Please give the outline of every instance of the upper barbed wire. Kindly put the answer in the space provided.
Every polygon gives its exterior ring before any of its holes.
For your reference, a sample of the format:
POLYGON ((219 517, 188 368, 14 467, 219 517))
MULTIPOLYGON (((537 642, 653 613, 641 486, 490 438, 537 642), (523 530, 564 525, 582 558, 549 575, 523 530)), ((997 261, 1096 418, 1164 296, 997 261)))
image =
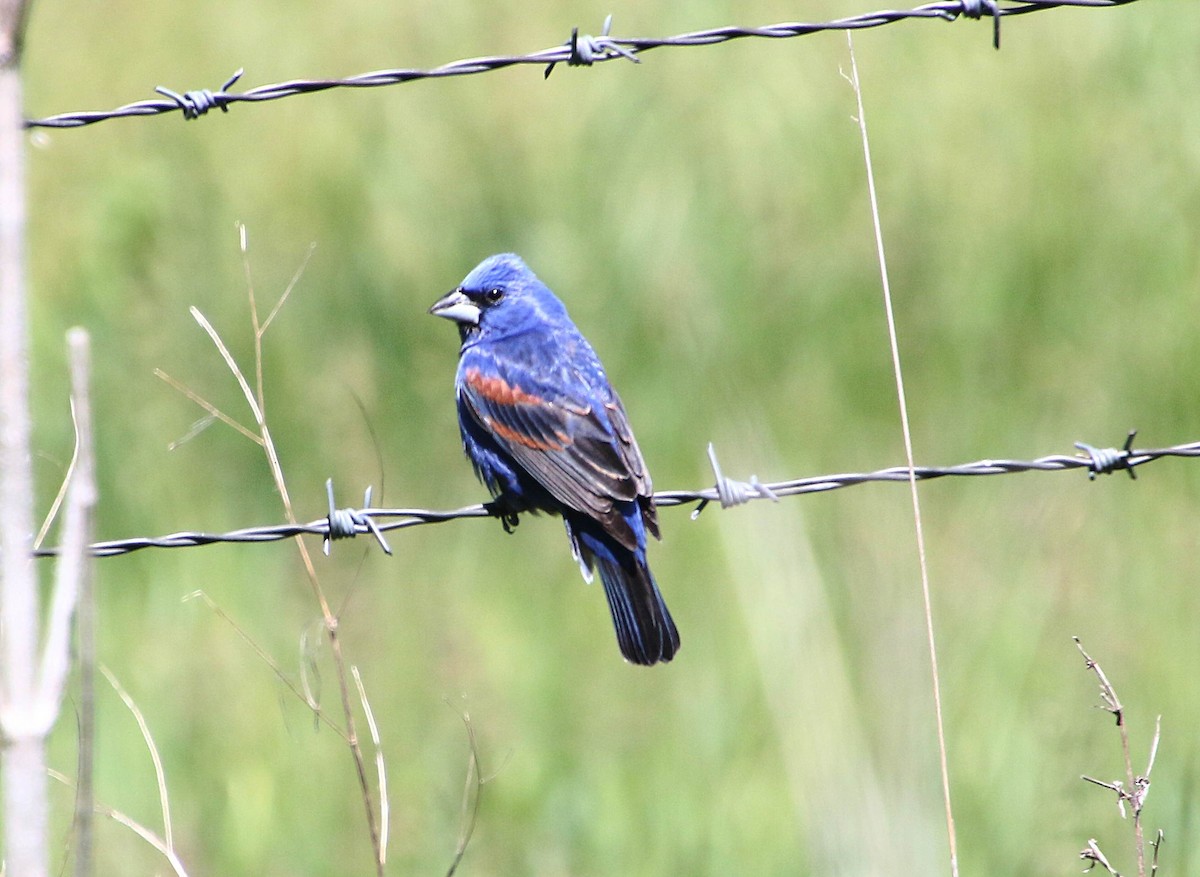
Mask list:
MULTIPOLYGON (((364 498, 364 509, 338 509, 334 507, 332 485, 328 481, 329 511, 326 517, 303 524, 285 524, 246 528, 226 533, 180 532, 159 537, 143 537, 100 542, 89 546, 92 557, 117 556, 148 548, 179 548, 224 543, 251 543, 272 542, 303 535, 323 536, 327 554, 331 540, 370 534, 387 554, 392 552, 382 534, 389 531, 468 518, 498 518, 510 525, 516 517, 501 505, 485 503, 449 510, 371 508, 369 488, 364 498)), ((1027 461, 986 459, 946 467, 917 466, 911 474, 918 482, 946 477, 976 477, 1032 472, 1051 472, 1084 469, 1093 480, 1097 475, 1126 471, 1134 478, 1134 468, 1164 458, 1200 458, 1200 441, 1157 449, 1133 449, 1133 431, 1121 448, 1099 448, 1080 442, 1075 445, 1082 452, 1075 455, 1050 455, 1027 461)), ((715 478, 714 486, 697 490, 671 490, 654 493, 656 504, 663 508, 694 504, 693 520, 712 502, 726 509, 760 498, 777 502, 784 497, 823 492, 873 482, 907 482, 911 476, 907 466, 897 466, 866 473, 830 474, 763 484, 753 475, 749 481, 738 481, 724 476, 711 444, 708 454, 715 478)), ((35 549, 35 557, 57 556, 58 548, 35 549)))
POLYGON ((188 119, 198 118, 215 107, 225 112, 235 103, 267 101, 339 88, 380 87, 427 79, 471 75, 522 65, 543 66, 547 77, 558 63, 581 67, 618 59, 638 62, 641 53, 660 47, 710 46, 742 38, 786 39, 825 31, 868 29, 911 19, 935 19, 953 21, 961 17, 993 19, 993 44, 999 49, 1000 18, 1063 7, 1099 8, 1127 5, 1137 0, 940 0, 909 9, 876 11, 819 23, 786 22, 758 27, 727 26, 663 37, 610 37, 610 15, 599 37, 580 35, 577 27, 565 43, 524 55, 500 55, 458 60, 430 69, 394 69, 375 71, 338 79, 299 79, 255 87, 243 92, 229 92, 243 72, 239 70, 219 90, 200 89, 179 93, 161 86, 155 89, 164 97, 131 103, 113 110, 65 113, 24 122, 26 128, 76 128, 111 119, 159 115, 179 111, 188 119))

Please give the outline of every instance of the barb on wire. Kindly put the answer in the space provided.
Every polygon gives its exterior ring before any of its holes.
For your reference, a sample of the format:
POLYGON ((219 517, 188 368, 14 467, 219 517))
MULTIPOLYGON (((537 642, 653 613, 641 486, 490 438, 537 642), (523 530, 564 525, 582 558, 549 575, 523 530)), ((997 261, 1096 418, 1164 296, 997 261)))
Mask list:
MULTIPOLYGON (((356 509, 339 509, 335 507, 332 479, 326 479, 329 512, 327 517, 328 527, 323 546, 327 557, 330 553, 331 542, 339 539, 355 537, 363 529, 372 534, 386 555, 392 556, 393 552, 373 518, 356 509)), ((365 490, 363 504, 365 508, 371 508, 372 487, 368 486, 365 490)))
MULTIPOLYGON (((584 36, 580 38, 578 27, 573 28, 571 36, 567 43, 570 51, 567 61, 568 66, 591 66, 598 60, 605 60, 614 56, 622 56, 635 63, 640 63, 640 60, 633 51, 625 48, 610 37, 612 18, 611 14, 606 17, 600 37, 584 36)), ((545 69, 543 78, 549 78, 555 67, 557 62, 552 60, 545 69)))
MULTIPOLYGON (((707 452, 715 479, 714 490, 722 508, 725 509, 744 504, 755 498, 763 498, 778 502, 779 498, 768 485, 761 484, 756 475, 752 475, 749 482, 732 480, 724 476, 720 467, 713 444, 709 442, 707 452)), ((709 499, 703 497, 690 516, 694 521, 707 506, 709 499)))
POLYGON ((218 107, 224 112, 228 113, 228 102, 224 95, 243 75, 244 69, 239 69, 227 80, 218 92, 222 97, 218 98, 217 94, 207 89, 189 91, 181 95, 163 86, 156 86, 155 91, 171 99, 183 113, 186 120, 196 119, 214 107, 218 107))
POLYGON ((572 66, 588 66, 620 58, 638 63, 640 54, 655 48, 711 46, 742 38, 785 39, 827 31, 868 29, 912 19, 946 20, 991 18, 993 23, 993 45, 999 49, 1000 18, 1063 7, 1101 8, 1126 5, 1137 0, 938 0, 908 9, 876 11, 818 23, 785 22, 757 27, 727 26, 663 37, 622 38, 610 36, 611 16, 607 18, 599 37, 580 35, 576 27, 565 43, 528 54, 491 56, 456 60, 431 69, 401 68, 375 71, 338 79, 298 79, 255 87, 241 93, 228 92, 243 72, 239 70, 219 91, 193 90, 181 94, 161 86, 156 89, 164 97, 131 103, 113 110, 72 112, 24 122, 26 127, 75 128, 115 118, 148 116, 181 111, 187 120, 198 118, 215 106, 226 112, 233 103, 267 101, 339 88, 358 88, 388 86, 419 80, 478 74, 520 65, 543 66, 547 77, 559 62, 572 66))
MULTIPOLYGON (((466 518, 499 518, 510 532, 518 517, 505 503, 496 501, 443 511, 423 509, 388 509, 371 507, 371 490, 367 488, 362 509, 338 509, 334 506, 332 481, 326 481, 330 509, 326 517, 308 523, 252 527, 225 533, 181 532, 155 538, 132 538, 91 544, 90 555, 100 557, 122 555, 147 548, 174 548, 225 543, 256 543, 277 541, 301 535, 316 535, 324 538, 327 554, 332 541, 359 535, 372 535, 386 554, 393 553, 382 534, 387 531, 466 518)), ((764 484, 753 476, 746 482, 730 479, 723 474, 711 444, 708 451, 715 478, 714 486, 697 490, 660 491, 654 494, 657 506, 666 508, 696 503, 692 519, 714 501, 726 509, 758 498, 777 502, 784 497, 823 492, 871 482, 907 482, 910 476, 908 466, 897 466, 866 473, 824 475, 764 484)), ((1050 455, 1027 461, 987 459, 944 467, 920 466, 913 470, 917 481, 947 477, 991 476, 1036 471, 1050 472, 1085 469, 1093 480, 1095 475, 1133 468, 1159 459, 1171 457, 1200 458, 1200 441, 1158 449, 1131 449, 1132 434, 1122 449, 1100 449, 1080 444, 1086 453, 1074 455, 1050 455)), ((35 557, 57 556, 59 548, 35 549, 35 557)))
POLYGON ((1094 480, 1097 474, 1111 474, 1120 469, 1127 471, 1131 479, 1136 480, 1136 474, 1133 466, 1129 465, 1129 459, 1132 452, 1132 444, 1136 436, 1136 430, 1130 430, 1122 449, 1100 449, 1083 442, 1076 442, 1075 447, 1087 453, 1092 463, 1089 473, 1089 479, 1094 480))

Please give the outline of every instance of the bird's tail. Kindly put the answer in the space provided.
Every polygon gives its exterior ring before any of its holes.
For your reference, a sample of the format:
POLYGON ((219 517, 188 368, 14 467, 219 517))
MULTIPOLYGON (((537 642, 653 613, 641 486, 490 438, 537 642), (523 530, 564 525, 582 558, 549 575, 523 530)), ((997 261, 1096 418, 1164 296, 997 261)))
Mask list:
POLYGON ((596 555, 595 560, 605 592, 621 651, 625 658, 634 664, 649 665, 672 660, 680 646, 679 633, 646 562, 631 552, 619 550, 610 556, 596 555))

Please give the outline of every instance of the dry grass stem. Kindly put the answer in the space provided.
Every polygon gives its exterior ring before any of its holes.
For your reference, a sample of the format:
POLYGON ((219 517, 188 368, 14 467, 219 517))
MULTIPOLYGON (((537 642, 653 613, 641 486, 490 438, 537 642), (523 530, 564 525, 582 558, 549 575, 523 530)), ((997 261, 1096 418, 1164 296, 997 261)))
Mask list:
POLYGON ((321 675, 317 655, 321 641, 310 635, 310 629, 319 629, 318 638, 324 630, 323 622, 303 629, 299 638, 299 659, 298 663, 300 684, 300 688, 306 701, 313 710, 320 710, 321 675))
POLYGON ((481 798, 482 786, 488 781, 482 777, 479 763, 477 742, 469 714, 464 711, 461 716, 467 735, 469 751, 461 808, 460 829, 454 857, 447 872, 447 877, 453 877, 462 861, 476 825, 481 798))
POLYGON ((351 671, 365 715, 375 752, 375 760, 380 803, 379 830, 379 866, 385 865, 389 829, 390 807, 387 789, 387 779, 386 766, 377 725, 370 702, 366 695, 360 672, 356 665, 351 665, 351 671))
MULTIPOLYGON (((1145 773, 1141 775, 1135 775, 1133 770, 1129 735, 1124 709, 1115 689, 1100 666, 1083 647, 1078 636, 1072 638, 1085 661, 1086 668, 1095 675, 1098 681, 1103 708, 1115 716, 1119 734, 1125 771, 1125 779, 1107 782, 1084 775, 1081 779, 1114 792, 1117 798, 1117 805, 1122 817, 1126 817, 1126 803, 1132 812, 1135 851, 1138 877, 1147 877, 1144 831, 1140 816, 1150 789, 1150 776, 1156 758, 1161 735, 1161 714, 1157 719, 1145 773)), ((1150 873, 1157 871, 1158 844, 1162 836, 1161 830, 1154 844, 1154 861, 1150 873)), ((1085 848, 1080 857, 1087 858, 1089 850, 1085 848)), ((1094 860, 1098 863, 1108 866, 1106 861, 1094 860)), ((1096 846, 1093 840, 1088 848, 1096 846)))
POLYGON ((946 821, 951 876, 958 877, 957 843, 950 784, 937 653, 926 548, 916 476, 912 438, 888 272, 863 99, 851 32, 847 30, 851 74, 847 77, 855 94, 857 109, 856 120, 860 128, 870 203, 898 404, 908 469, 927 636, 944 808, 946 821))
POLYGON ((1083 860, 1089 862, 1088 868, 1084 871, 1091 871, 1097 866, 1104 868, 1106 872, 1114 877, 1121 877, 1120 873, 1112 866, 1098 846, 1096 839, 1092 838, 1087 843, 1084 849, 1080 852, 1079 857, 1083 860))
POLYGON ((163 842, 167 851, 174 856, 173 833, 169 797, 162 761, 145 717, 133 699, 107 667, 100 665, 101 672, 134 717, 137 723, 152 760, 156 778, 164 829, 163 842))
POLYGON ((325 714, 316 703, 309 698, 306 693, 291 680, 276 661, 230 616, 203 590, 197 590, 186 596, 184 600, 200 599, 220 618, 232 628, 239 636, 272 671, 279 680, 295 697, 303 702, 313 712, 316 719, 327 726, 345 742, 349 742, 344 730, 325 714))
POLYGON ((80 454, 80 441, 77 417, 73 401, 70 408, 75 438, 72 455, 65 472, 55 497, 34 539, 33 547, 36 549, 41 547, 55 519, 66 496, 80 454))
MULTIPOLYGON (((183 395, 208 412, 211 417, 221 421, 256 444, 262 445, 261 437, 225 413, 187 386, 160 369, 156 368, 154 374, 183 395)), ((199 432, 195 424, 185 439, 175 442, 174 446, 181 444, 199 432)))
POLYGON ((94 471, 92 424, 88 387, 90 367, 88 336, 82 329, 73 329, 67 334, 71 379, 71 409, 75 429, 77 450, 66 492, 61 551, 55 570, 55 583, 38 668, 38 691, 39 711, 46 713, 45 733, 49 731, 58 712, 70 667, 70 643, 73 619, 80 593, 92 566, 87 549, 91 539, 91 511, 97 499, 94 471))
MULTIPOLYGON (((74 557, 77 569, 72 573, 59 568, 57 572, 74 578, 75 603, 76 657, 79 677, 77 770, 78 774, 74 818, 77 835, 75 866, 78 877, 90 877, 93 870, 93 839, 95 729, 96 609, 92 575, 94 562, 88 554, 87 547, 92 538, 93 522, 92 509, 99 500, 95 479, 95 467, 90 398, 90 338, 84 329, 74 328, 67 335, 71 368, 72 396, 71 411, 75 434, 75 444, 68 478, 76 487, 67 493, 67 521, 77 514, 82 517, 76 544, 68 545, 64 525, 64 547, 69 553, 64 557, 74 557), (72 510, 77 502, 83 506, 81 511, 72 510)), ((65 673, 56 696, 61 699, 65 673)), ((70 661, 69 655, 64 657, 64 670, 70 661)), ((69 625, 69 614, 63 621, 64 627, 69 625)))
MULTIPOLYGON (((120 811, 98 804, 94 806, 94 812, 101 814, 130 829, 166 858, 177 877, 188 877, 187 871, 176 853, 168 845, 165 840, 148 828, 120 811)), ((50 769, 47 774, 53 779, 70 788, 75 787, 70 779, 58 771, 50 769)))
MULTIPOLYGON (((239 241, 243 258, 254 336, 256 393, 220 335, 203 314, 194 306, 188 310, 210 338, 240 389, 253 415, 258 433, 254 441, 262 447, 267 458, 268 467, 280 496, 288 521, 293 524, 297 522, 279 457, 265 415, 265 395, 262 383, 262 338, 283 302, 290 294, 303 272, 303 265, 293 278, 265 323, 259 323, 249 263, 246 229, 239 223, 239 241)), ((319 605, 335 668, 345 725, 344 737, 351 753, 361 794, 378 877, 383 877, 382 846, 363 755, 355 727, 354 711, 346 665, 338 635, 338 618, 332 611, 318 579, 308 548, 300 537, 295 540, 313 594, 319 605)), ((220 416, 218 409, 196 395, 195 400, 214 416, 220 416)))

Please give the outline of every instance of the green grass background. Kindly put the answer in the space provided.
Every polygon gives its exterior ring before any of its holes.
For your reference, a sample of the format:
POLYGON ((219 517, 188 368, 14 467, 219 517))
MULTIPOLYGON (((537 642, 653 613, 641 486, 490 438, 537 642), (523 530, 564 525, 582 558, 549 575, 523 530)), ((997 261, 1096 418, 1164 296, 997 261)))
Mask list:
MULTIPOLYGON (((315 241, 315 255, 264 343, 268 414, 300 518, 320 517, 326 476, 347 505, 370 483, 386 504, 452 508, 484 497, 461 454, 453 411, 454 330, 424 310, 488 253, 516 249, 565 300, 619 386, 660 489, 709 484, 704 447, 714 440, 728 473, 774 479, 902 463, 898 419, 844 35, 651 52, 590 70, 532 69, 247 105, 185 125, 178 115, 31 135, 29 245, 38 487, 47 506, 71 451, 62 333, 76 323, 93 333, 101 539, 278 522, 283 515, 260 449, 220 424, 168 451, 203 412, 152 374, 160 368, 247 421, 236 386, 187 309, 200 307, 251 369, 247 292, 234 223, 246 222, 258 300, 274 302, 315 241)), ((456 844, 468 747, 460 713, 470 713, 486 783, 463 875, 937 874, 949 871, 927 650, 908 488, 876 485, 700 516, 667 509, 651 561, 683 634, 675 663, 645 671, 620 661, 600 590, 582 585, 557 521, 528 518, 511 537, 493 522, 467 521, 392 535, 392 559, 364 543, 342 544, 317 566, 381 728, 391 803, 388 874, 444 874, 456 844)), ((1005 21, 1003 51, 990 49, 990 23, 907 22, 856 36, 918 463, 1069 453, 1074 440, 1117 445, 1134 425, 1144 447, 1199 439, 1200 17, 1182 0, 1145 1, 1119 10, 1062 10, 1005 21)), ((1077 874, 1079 849, 1093 836, 1118 866, 1131 870, 1131 831, 1108 794, 1078 779, 1121 775, 1118 736, 1069 637, 1079 634, 1124 697, 1141 770, 1158 712, 1164 729, 1145 821, 1166 831, 1161 874, 1197 871, 1200 696, 1198 466, 1171 460, 1092 484, 1080 472, 935 482, 921 487, 960 858, 963 874, 1077 874)), ((339 716, 337 685, 296 548, 286 544, 146 552, 98 562, 99 655, 141 706, 163 756, 178 851, 192 874, 367 874, 372 867, 351 757, 224 619, 187 595, 200 588, 295 680, 310 666, 324 709, 339 716)), ((38 0, 25 63, 28 115, 108 107, 149 96, 151 86, 214 87, 243 65, 246 85, 545 48, 615 12, 615 33, 639 35, 860 13, 876 3, 524 2, 90 4, 38 0)), ((132 717, 101 682, 97 742, 98 799, 153 827, 161 826, 151 762, 132 717)), ((99 823, 98 873, 166 873, 163 859, 123 826, 99 823)), ((53 739, 53 766, 74 773, 74 698, 53 739)), ((56 788, 55 844, 68 857, 70 792, 56 788)))

